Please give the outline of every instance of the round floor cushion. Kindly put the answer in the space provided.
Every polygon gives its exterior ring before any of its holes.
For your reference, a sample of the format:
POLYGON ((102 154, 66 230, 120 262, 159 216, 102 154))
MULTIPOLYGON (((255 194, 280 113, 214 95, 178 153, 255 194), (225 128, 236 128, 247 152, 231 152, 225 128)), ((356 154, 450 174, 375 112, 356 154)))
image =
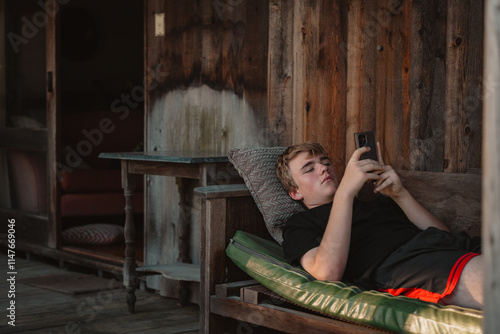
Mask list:
POLYGON ((85 245, 108 245, 119 242, 124 241, 124 228, 121 226, 109 224, 89 224, 74 227, 67 229, 62 232, 62 236, 63 242, 70 244, 85 245))

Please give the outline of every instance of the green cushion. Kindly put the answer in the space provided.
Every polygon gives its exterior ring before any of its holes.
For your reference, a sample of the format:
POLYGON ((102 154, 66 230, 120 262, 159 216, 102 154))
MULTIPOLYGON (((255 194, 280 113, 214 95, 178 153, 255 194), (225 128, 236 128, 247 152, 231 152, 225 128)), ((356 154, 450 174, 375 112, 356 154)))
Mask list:
POLYGON ((290 301, 312 310, 338 318, 401 333, 482 333, 483 312, 454 306, 444 306, 405 297, 395 297, 389 294, 371 290, 365 290, 358 287, 340 282, 314 280, 308 273, 301 269, 288 264, 284 258, 282 248, 274 241, 266 240, 242 231, 238 231, 227 248, 226 253, 242 270, 266 287, 290 301))

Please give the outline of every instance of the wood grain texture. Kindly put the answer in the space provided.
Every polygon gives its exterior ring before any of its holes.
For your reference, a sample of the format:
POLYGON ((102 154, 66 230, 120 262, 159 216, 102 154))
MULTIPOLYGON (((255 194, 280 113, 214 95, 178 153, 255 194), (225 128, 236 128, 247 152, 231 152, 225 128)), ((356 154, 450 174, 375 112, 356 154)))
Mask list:
POLYGON ((413 1, 412 6, 411 40, 410 107, 410 147, 409 170, 443 171, 444 146, 445 106, 444 102, 446 77, 446 28, 447 8, 445 2, 433 1, 413 1))
POLYGON ((466 1, 450 0, 448 4, 447 25, 446 94, 445 98, 446 114, 444 153, 445 157, 444 171, 453 172, 466 172, 468 168, 476 168, 481 166, 482 87, 483 41, 483 1, 466 1))
POLYGON ((269 2, 269 36, 268 67, 268 75, 267 79, 268 83, 268 105, 269 141, 271 146, 280 146, 290 145, 293 141, 293 132, 294 126, 293 119, 294 87, 293 83, 294 73, 293 34, 293 2, 284 0, 274 0, 269 2))
POLYGON ((481 174, 475 174, 448 173, 440 172, 423 172, 399 170, 398 172, 404 185, 410 192, 420 203, 448 226, 452 232, 460 232, 464 231, 473 236, 481 236, 481 174))

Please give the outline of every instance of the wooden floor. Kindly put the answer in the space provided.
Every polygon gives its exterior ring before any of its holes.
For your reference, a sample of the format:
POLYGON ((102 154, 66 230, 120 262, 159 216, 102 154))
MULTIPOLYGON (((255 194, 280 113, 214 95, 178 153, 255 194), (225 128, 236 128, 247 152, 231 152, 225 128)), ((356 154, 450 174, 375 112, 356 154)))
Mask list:
MULTIPOLYGON (((0 253, 0 292, 0 333, 58 334, 63 333, 139 333, 143 334, 166 333, 198 333, 199 307, 195 305, 184 307, 179 307, 176 300, 159 296, 153 292, 138 290, 137 294, 136 313, 128 314, 125 300, 126 292, 122 288, 79 295, 70 295, 19 283, 15 283, 15 296, 9 296, 10 283, 6 280, 9 278, 8 259, 4 249, 0 253), (15 301, 15 326, 8 325, 9 306, 11 301, 15 301)), ((46 261, 15 257, 16 280, 59 273, 63 273, 67 269, 60 269, 56 266, 46 261)))

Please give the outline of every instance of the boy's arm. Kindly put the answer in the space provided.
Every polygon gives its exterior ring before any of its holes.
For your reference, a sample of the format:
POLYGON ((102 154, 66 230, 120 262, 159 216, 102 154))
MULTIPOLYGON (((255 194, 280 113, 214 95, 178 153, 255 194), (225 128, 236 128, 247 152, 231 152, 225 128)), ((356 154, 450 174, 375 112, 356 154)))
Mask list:
POLYGON ((335 194, 327 226, 321 242, 319 246, 310 250, 302 256, 301 261, 302 267, 318 280, 340 280, 343 276, 347 261, 350 244, 353 203, 354 198, 361 188, 363 184, 369 180, 378 180, 380 176, 372 171, 381 170, 382 166, 378 162, 371 160, 366 160, 358 161, 361 155, 369 150, 369 148, 364 147, 355 151, 348 164, 341 182, 335 194))
POLYGON ((449 231, 446 225, 421 205, 402 184, 402 183, 399 177, 392 167, 384 164, 379 143, 377 143, 378 149, 378 157, 379 161, 384 167, 384 172, 380 175, 380 179, 375 182, 375 191, 391 197, 400 207, 404 212, 410 221, 414 223, 419 228, 423 230, 429 227, 435 227, 445 231, 449 231))
POLYGON ((393 197, 393 199, 400 207, 404 212, 410 221, 414 223, 417 227, 423 230, 429 227, 435 227, 442 230, 449 231, 446 225, 420 204, 411 194, 405 187, 398 196, 393 197))

